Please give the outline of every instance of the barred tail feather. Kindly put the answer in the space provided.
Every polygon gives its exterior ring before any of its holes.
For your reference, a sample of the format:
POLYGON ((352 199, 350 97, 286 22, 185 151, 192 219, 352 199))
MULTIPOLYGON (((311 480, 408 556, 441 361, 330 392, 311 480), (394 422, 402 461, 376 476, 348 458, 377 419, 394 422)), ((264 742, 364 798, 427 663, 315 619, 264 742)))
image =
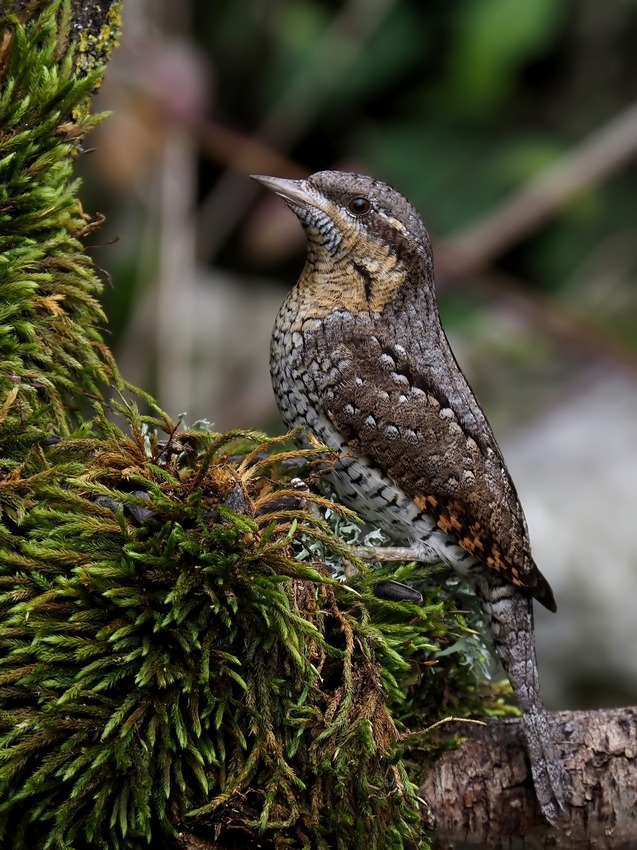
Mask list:
POLYGON ((476 579, 476 591, 482 600, 485 613, 490 626, 496 648, 517 699, 522 715, 522 722, 537 798, 544 815, 551 824, 558 826, 563 819, 567 809, 568 780, 557 753, 546 710, 541 699, 535 649, 532 600, 512 585, 496 583, 490 576, 476 579))
POLYGON ((549 724, 546 711, 542 706, 539 710, 536 706, 523 713, 523 726, 536 794, 543 813, 548 821, 558 827, 563 820, 567 810, 567 797, 568 779, 558 757, 549 724))

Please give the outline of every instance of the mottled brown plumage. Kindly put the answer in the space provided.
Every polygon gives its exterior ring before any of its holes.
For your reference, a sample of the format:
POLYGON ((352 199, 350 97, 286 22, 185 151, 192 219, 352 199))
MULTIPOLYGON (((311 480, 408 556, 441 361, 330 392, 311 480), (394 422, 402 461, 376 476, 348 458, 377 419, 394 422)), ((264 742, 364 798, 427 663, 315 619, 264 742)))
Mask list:
POLYGON ((256 179, 282 196, 304 225, 308 243, 308 259, 300 278, 278 314, 272 339, 271 370, 278 405, 287 426, 302 426, 344 453, 331 478, 342 500, 379 525, 394 542, 409 545, 414 556, 425 563, 444 561, 471 580, 482 602, 498 650, 524 713, 526 735, 539 801, 548 819, 557 823, 565 807, 565 780, 555 753, 545 710, 540 699, 535 658, 531 596, 555 611, 551 589, 532 559, 525 517, 492 430, 456 362, 440 323, 434 289, 432 257, 428 233, 413 206, 391 187, 365 176, 323 171, 301 182, 262 177, 256 179))

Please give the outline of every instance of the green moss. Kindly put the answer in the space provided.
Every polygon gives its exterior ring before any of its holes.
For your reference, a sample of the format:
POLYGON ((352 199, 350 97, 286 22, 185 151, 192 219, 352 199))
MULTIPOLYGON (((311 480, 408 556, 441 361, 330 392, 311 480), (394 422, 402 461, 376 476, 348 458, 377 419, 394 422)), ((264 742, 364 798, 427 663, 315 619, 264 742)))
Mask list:
POLYGON ((298 495, 272 474, 281 458, 263 436, 252 451, 247 444, 254 436, 182 432, 161 443, 155 432, 174 430, 161 420, 150 431, 133 408, 124 408, 130 427, 126 436, 114 425, 96 418, 89 437, 84 431, 52 446, 32 448, 20 472, 4 481, 5 494, 14 507, 0 534, 0 846, 19 848, 140 848, 175 836, 180 825, 201 833, 234 819, 279 844, 317 848, 400 848, 420 831, 416 789, 399 757, 402 750, 420 743, 412 736, 404 740, 394 718, 413 713, 431 722, 447 712, 442 693, 452 694, 452 681, 432 665, 438 646, 453 632, 464 632, 461 619, 440 599, 421 605, 384 602, 373 595, 373 574, 362 568, 354 589, 330 579, 321 563, 303 563, 294 558, 294 539, 320 545, 332 559, 348 552, 342 541, 302 506, 281 507, 282 500, 298 495), (152 513, 135 522, 135 507, 152 513))
MULTIPOLYGON (((88 103, 103 69, 88 72, 69 39, 69 5, 54 3, 25 25, 14 19, 4 21, 0 114, 0 847, 15 850, 124 850, 174 846, 178 833, 258 835, 261 846, 361 850, 398 850, 421 842, 415 765, 437 746, 421 731, 450 712, 465 713, 483 702, 475 687, 470 631, 451 598, 432 577, 419 577, 426 601, 421 605, 382 601, 373 594, 379 575, 357 563, 344 541, 354 524, 350 513, 331 504, 342 522, 337 534, 311 511, 281 474, 281 461, 291 456, 263 435, 179 431, 148 398, 149 417, 122 399, 125 388, 98 328, 105 322, 98 299, 102 287, 81 240, 98 224, 82 212, 71 170, 85 134, 95 122, 88 103), (358 564, 359 573, 347 585, 334 581, 324 563, 345 558, 358 564)), ((326 449, 316 448, 309 463, 326 463, 326 449)), ((330 504, 320 497, 306 496, 324 509, 330 504)), ((82 34, 79 54, 92 51, 82 34)))
POLYGON ((175 834, 176 826, 195 809, 209 817, 238 796, 249 801, 253 826, 291 834, 368 832, 367 818, 373 816, 372 838, 399 829, 411 788, 401 768, 393 763, 398 734, 386 709, 379 660, 388 653, 390 670, 399 660, 362 618, 360 597, 289 557, 292 522, 300 534, 330 537, 308 514, 272 512, 269 505, 282 494, 265 488, 254 453, 229 463, 217 435, 184 433, 161 447, 133 416, 128 439, 112 426, 110 439, 70 438, 55 446, 31 452, 21 479, 7 486, 17 499, 38 487, 16 532, 6 525, 2 541, 0 664, 0 836, 9 847, 140 847, 175 834), (138 526, 127 517, 127 505, 152 506, 152 516, 138 526), (387 796, 375 802, 371 787, 387 787, 387 796), (184 452, 192 461, 182 469, 184 452), (102 496, 119 502, 103 505, 102 496))
POLYGON ((16 19, 4 20, 0 87, 0 402, 3 412, 2 447, 28 418, 32 428, 49 426, 60 434, 68 433, 74 410, 86 409, 86 397, 101 396, 104 386, 117 379, 117 372, 97 328, 106 322, 98 300, 102 287, 91 260, 86 255, 81 240, 98 224, 82 211, 72 173, 73 160, 79 152, 83 135, 99 120, 89 114, 90 95, 103 72, 97 71, 79 79, 75 74, 72 50, 58 58, 57 4, 53 4, 38 19, 23 27, 16 19))

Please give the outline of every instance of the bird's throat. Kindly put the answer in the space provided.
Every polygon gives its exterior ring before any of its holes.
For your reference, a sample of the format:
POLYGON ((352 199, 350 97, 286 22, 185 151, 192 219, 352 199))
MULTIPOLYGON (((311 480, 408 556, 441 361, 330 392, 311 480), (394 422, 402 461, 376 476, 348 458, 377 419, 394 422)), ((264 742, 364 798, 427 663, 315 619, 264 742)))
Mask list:
POLYGON ((356 314, 380 315, 388 304, 392 302, 398 293, 407 283, 407 270, 390 254, 379 257, 371 255, 364 257, 348 255, 335 261, 333 257, 323 256, 321 251, 311 251, 308 255, 307 262, 292 294, 299 307, 304 303, 310 306, 314 318, 323 318, 335 310, 343 310, 356 314))

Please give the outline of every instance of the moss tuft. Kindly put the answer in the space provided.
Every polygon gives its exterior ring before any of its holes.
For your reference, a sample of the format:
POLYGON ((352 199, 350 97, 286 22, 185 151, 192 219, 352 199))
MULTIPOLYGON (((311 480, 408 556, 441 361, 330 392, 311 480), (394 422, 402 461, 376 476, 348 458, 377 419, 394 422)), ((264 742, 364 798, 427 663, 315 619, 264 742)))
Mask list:
POLYGON ((90 97, 102 74, 101 69, 81 78, 75 73, 72 49, 59 58, 58 25, 59 3, 51 4, 39 18, 23 26, 16 18, 4 19, 0 86, 0 407, 2 411, 0 442, 3 448, 17 430, 25 440, 23 424, 28 418, 32 430, 49 428, 64 435, 91 396, 101 397, 105 386, 117 379, 117 371, 98 329, 106 321, 98 300, 102 287, 91 260, 86 255, 81 240, 100 223, 83 212, 71 170, 85 134, 99 119, 89 113, 90 97))
POLYGON ((413 791, 401 767, 393 763, 398 734, 385 705, 381 660, 402 664, 377 630, 362 622, 362 603, 358 595, 327 578, 320 566, 303 565, 291 557, 291 532, 330 540, 326 529, 306 511, 279 511, 278 502, 292 492, 265 482, 260 450, 228 459, 225 436, 187 432, 160 444, 131 412, 128 438, 106 422, 98 423, 111 436, 99 439, 79 435, 31 453, 20 477, 4 483, 9 499, 25 503, 19 527, 5 526, 1 547, 0 720, 0 838, 14 847, 89 847, 132 848, 175 835, 178 825, 194 815, 214 819, 215 813, 240 796, 253 812, 245 823, 259 829, 288 831, 292 836, 353 831, 367 834, 370 815, 377 835, 400 828, 402 808, 413 791), (376 800, 371 788, 388 789, 376 800))

